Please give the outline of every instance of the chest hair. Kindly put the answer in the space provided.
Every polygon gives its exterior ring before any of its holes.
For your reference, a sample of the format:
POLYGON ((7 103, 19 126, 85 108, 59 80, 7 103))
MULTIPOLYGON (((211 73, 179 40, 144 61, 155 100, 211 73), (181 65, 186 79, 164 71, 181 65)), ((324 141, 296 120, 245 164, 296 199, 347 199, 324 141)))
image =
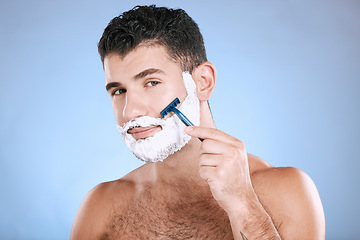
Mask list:
POLYGON ((154 195, 150 188, 144 191, 133 199, 127 209, 114 209, 107 223, 107 228, 102 237, 101 240, 124 239, 219 239, 225 240, 233 238, 232 232, 227 214, 210 195, 206 197, 197 195, 197 190, 188 186, 185 190, 183 186, 179 188, 174 187, 173 189, 183 189, 180 191, 164 191, 160 194, 154 195))

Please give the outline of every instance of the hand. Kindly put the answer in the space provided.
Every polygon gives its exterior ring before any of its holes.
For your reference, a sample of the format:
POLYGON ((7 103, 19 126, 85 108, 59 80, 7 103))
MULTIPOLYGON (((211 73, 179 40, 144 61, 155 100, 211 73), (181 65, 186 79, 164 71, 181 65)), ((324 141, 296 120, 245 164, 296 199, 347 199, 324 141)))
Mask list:
POLYGON ((244 144, 239 140, 223 132, 214 128, 195 127, 188 127, 184 130, 189 136, 205 139, 201 144, 200 152, 199 169, 200 177, 204 179, 209 184, 212 194, 215 199, 224 210, 229 213, 232 211, 243 207, 241 203, 246 203, 247 200, 255 195, 251 182, 248 163, 247 154, 244 144))

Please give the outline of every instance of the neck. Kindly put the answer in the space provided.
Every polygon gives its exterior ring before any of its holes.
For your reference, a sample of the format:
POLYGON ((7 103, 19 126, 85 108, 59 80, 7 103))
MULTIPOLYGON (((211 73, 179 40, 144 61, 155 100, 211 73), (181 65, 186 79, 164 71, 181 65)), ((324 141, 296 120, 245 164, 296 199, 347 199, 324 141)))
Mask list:
POLYGON ((199 167, 199 157, 200 141, 197 139, 191 139, 188 144, 185 145, 182 149, 170 156, 162 162, 155 163, 157 178, 162 180, 165 182, 170 182, 175 180, 179 180, 192 181, 198 182, 202 180, 199 175, 198 171, 199 167))

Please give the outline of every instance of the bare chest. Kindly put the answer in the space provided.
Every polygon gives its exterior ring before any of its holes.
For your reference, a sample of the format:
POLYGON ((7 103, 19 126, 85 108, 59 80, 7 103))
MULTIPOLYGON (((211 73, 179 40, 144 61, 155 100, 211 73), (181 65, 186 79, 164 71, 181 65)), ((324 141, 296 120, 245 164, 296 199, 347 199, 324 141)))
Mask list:
POLYGON ((210 199, 197 201, 186 199, 180 199, 176 201, 167 201, 161 198, 152 198, 144 197, 134 201, 129 208, 124 211, 119 212, 115 210, 109 219, 106 230, 103 235, 102 239, 171 239, 233 239, 230 223, 226 213, 221 208, 214 199, 210 199))

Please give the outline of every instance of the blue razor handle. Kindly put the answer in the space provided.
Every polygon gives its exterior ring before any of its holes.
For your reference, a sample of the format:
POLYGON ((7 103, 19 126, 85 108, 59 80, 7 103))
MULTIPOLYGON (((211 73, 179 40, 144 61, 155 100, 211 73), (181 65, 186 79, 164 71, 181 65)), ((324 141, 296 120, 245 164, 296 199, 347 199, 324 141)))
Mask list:
POLYGON ((187 126, 194 126, 194 124, 181 112, 177 109, 175 108, 171 109, 174 111, 183 123, 187 126))
MULTIPOLYGON (((181 113, 178 109, 174 108, 172 110, 179 118, 186 126, 194 126, 194 125, 182 112, 181 113)), ((204 140, 205 139, 199 138, 198 138, 202 143, 204 140)))
MULTIPOLYGON (((180 102, 181 101, 177 98, 175 98, 168 106, 163 109, 160 113, 163 119, 168 113, 169 113, 172 111, 176 114, 183 123, 187 126, 194 126, 194 125, 182 112, 175 108, 180 102)), ((199 138, 199 139, 202 143, 204 140, 205 139, 199 138)))

